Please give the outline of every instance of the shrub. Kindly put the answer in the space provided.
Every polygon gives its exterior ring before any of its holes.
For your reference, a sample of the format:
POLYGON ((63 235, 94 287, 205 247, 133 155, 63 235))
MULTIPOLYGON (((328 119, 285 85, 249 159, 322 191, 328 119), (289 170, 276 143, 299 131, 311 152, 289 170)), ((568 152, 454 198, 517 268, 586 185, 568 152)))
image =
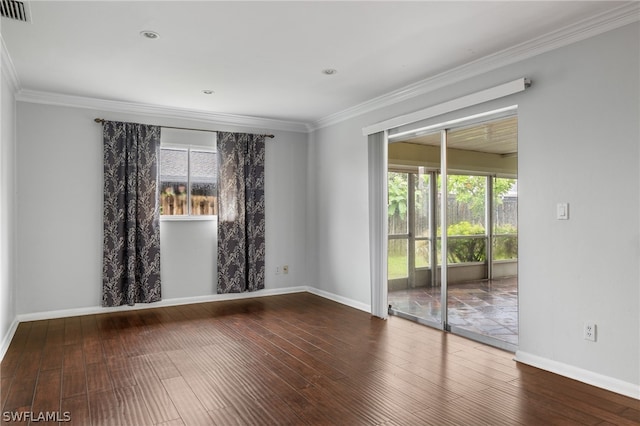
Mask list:
MULTIPOLYGON (((450 263, 483 262, 486 261, 486 238, 469 237, 471 238, 449 238, 448 243, 448 254, 447 258, 450 263)), ((464 221, 448 226, 447 234, 449 237, 462 236, 470 236, 485 235, 485 228, 479 224, 473 224, 467 221, 464 221)))
POLYGON ((501 226, 497 226, 496 229, 494 241, 493 254, 494 260, 500 260, 517 259, 518 251, 518 243, 517 228, 510 224, 506 224, 501 226))

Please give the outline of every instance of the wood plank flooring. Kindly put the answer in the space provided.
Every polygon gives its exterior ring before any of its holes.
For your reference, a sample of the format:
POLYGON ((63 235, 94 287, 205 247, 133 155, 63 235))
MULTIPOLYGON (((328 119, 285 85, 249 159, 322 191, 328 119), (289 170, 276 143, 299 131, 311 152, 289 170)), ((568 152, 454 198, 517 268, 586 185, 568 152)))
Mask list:
MULTIPOLYGON (((134 426, 149 425, 364 425, 640 425, 640 401, 602 390, 512 361, 513 354, 396 318, 383 321, 357 310, 305 293, 251 299, 197 304, 21 323, 1 364, 0 401, 4 423, 8 413, 59 413, 58 421, 70 416, 70 421, 59 424, 134 426)), ((54 422, 34 421, 33 425, 58 424, 54 422)))

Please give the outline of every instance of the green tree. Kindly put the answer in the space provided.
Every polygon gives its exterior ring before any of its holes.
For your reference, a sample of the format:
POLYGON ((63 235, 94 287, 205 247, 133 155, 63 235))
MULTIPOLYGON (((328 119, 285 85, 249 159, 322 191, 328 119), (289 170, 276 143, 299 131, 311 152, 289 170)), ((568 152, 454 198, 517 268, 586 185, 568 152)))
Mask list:
MULTIPOLYGON (((449 194, 453 194, 458 202, 467 205, 474 214, 481 214, 485 207, 486 181, 486 177, 482 176, 454 175, 448 175, 448 190, 449 194)), ((495 203, 498 205, 502 203, 502 197, 509 192, 515 182, 515 179, 496 178, 494 181, 494 191, 495 203)))
POLYGON ((389 172, 388 177, 388 216, 396 216, 404 220, 406 216, 407 208, 408 180, 408 174, 405 173, 389 172))
MULTIPOLYGON (((479 214, 485 209, 486 177, 482 176, 460 175, 448 175, 448 192, 455 196, 456 201, 463 204, 466 204, 473 213, 479 214)), ((391 217, 395 216, 403 221, 406 218, 408 193, 408 173, 388 172, 388 215, 391 217)), ((497 178, 494 181, 494 191, 495 203, 498 205, 502 203, 503 196, 507 194, 516 181, 515 179, 497 178)), ((438 175, 438 187, 440 187, 441 177, 442 176, 438 175)), ((424 175, 419 177, 427 181, 427 175, 424 175)), ((416 199, 416 205, 421 205, 420 200, 416 199)), ((416 191, 416 197, 420 197, 420 193, 416 191)))

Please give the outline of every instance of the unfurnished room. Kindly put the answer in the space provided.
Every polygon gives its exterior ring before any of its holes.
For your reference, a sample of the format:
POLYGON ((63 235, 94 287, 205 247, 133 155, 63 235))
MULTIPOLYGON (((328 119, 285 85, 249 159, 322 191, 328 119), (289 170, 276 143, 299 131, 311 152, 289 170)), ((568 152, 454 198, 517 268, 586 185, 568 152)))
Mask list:
POLYGON ((0 0, 0 424, 112 426, 243 425, 640 425, 640 1, 88 1, 0 0))

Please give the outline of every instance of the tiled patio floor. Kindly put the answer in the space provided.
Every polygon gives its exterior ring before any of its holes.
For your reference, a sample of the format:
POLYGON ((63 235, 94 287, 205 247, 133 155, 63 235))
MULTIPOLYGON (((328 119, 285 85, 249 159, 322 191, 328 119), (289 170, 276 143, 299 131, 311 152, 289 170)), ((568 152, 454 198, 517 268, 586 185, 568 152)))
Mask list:
MULTIPOLYGON (((475 333, 496 338, 517 346, 518 342, 518 302, 517 277, 469 282, 462 284, 449 284, 448 289, 449 298, 448 305, 448 321, 451 326, 456 326, 475 333)), ((395 310, 421 318, 438 322, 440 317, 440 287, 423 287, 414 289, 393 291, 388 293, 388 302, 395 310)))

